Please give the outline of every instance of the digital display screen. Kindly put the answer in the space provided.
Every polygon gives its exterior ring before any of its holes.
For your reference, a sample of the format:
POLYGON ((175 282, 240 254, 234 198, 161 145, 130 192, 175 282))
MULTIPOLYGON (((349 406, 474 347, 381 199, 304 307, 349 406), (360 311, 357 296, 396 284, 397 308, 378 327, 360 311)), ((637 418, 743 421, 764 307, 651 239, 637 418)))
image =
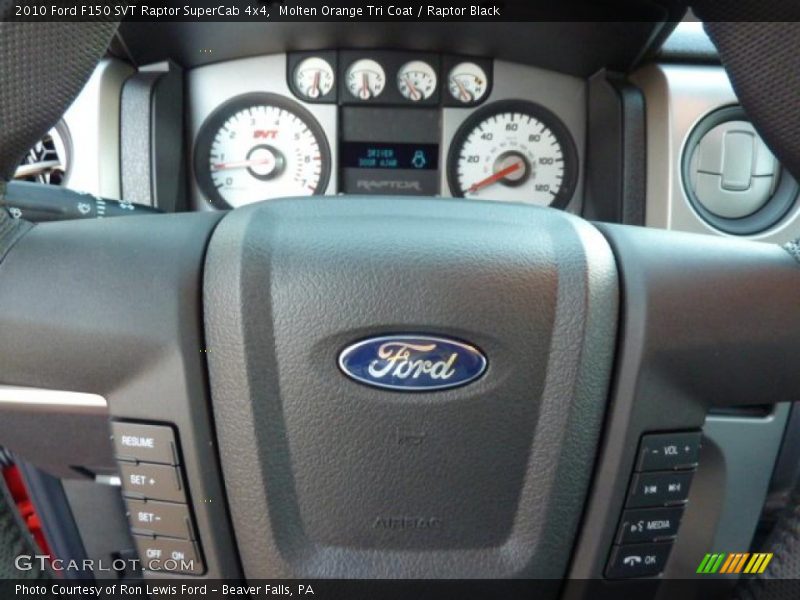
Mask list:
POLYGON ((340 165, 344 168, 367 169, 429 170, 438 170, 438 160, 439 148, 438 144, 388 143, 360 142, 352 142, 346 141, 341 143, 340 150, 340 165))

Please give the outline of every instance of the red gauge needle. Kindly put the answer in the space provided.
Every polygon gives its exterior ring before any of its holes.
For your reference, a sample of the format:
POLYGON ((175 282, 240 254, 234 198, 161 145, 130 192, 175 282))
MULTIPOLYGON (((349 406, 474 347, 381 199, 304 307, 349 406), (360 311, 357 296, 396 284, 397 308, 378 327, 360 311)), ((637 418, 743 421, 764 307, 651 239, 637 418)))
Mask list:
POLYGON ((267 165, 274 162, 274 158, 265 158, 263 159, 257 159, 223 163, 217 163, 212 165, 213 170, 219 170, 240 168, 251 167, 249 166, 267 165))
POLYGON ((470 193, 474 193, 506 177, 523 167, 523 161, 518 161, 484 179, 471 185, 466 192, 470 193))
POLYGON ((361 98, 365 99, 369 98, 370 94, 368 77, 367 73, 362 73, 362 83, 361 98))
POLYGON ((471 99, 471 94, 467 91, 465 87, 458 79, 454 79, 455 82, 461 93, 461 99, 465 102, 469 102, 471 99))
POLYGON ((320 90, 319 88, 321 71, 316 71, 314 77, 311 89, 309 93, 310 97, 315 98, 319 96, 320 90))
POLYGON ((416 87, 412 82, 408 76, 405 79, 411 93, 411 99, 416 100, 421 99, 422 95, 416 87))

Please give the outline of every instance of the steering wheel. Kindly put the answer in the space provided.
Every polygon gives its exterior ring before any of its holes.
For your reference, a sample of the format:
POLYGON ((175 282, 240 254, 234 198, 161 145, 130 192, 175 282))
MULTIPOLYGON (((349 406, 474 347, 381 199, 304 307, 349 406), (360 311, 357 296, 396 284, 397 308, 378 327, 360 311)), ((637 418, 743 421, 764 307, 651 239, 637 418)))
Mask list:
MULTIPOLYGON (((32 225, 0 215, 0 382, 20 388, 67 391, 42 401, 35 422, 59 424, 33 442, 0 423, 0 433, 59 469, 114 461, 106 420, 110 416, 116 432, 142 424, 161 427, 184 470, 208 577, 408 578, 600 577, 643 434, 698 431, 710 407, 792 402, 800 385, 800 370, 790 358, 800 340, 800 252, 778 246, 586 221, 557 210, 460 200, 361 197, 272 201, 230 211, 32 225), (103 422, 100 438, 85 425, 103 422)), ((109 23, 37 23, 35 40, 22 24, 0 23, 0 175, 9 178, 19 154, 53 124, 82 86, 114 31, 109 23), (35 93, 43 80, 54 92, 46 97, 35 93)), ((751 118, 786 166, 800 176, 800 56, 797 24, 724 22, 710 3, 697 6, 751 118), (754 27, 762 30, 758 43, 748 41, 754 27)))

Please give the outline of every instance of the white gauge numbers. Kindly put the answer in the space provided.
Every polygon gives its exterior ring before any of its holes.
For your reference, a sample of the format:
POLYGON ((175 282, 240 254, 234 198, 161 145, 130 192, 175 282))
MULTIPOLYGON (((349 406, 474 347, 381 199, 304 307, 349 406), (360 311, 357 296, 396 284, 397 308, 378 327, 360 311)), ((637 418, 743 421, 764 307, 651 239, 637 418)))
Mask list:
POLYGON ((488 106, 463 125, 457 134, 450 152, 448 176, 454 195, 477 199, 518 202, 547 206, 554 205, 563 206, 571 195, 574 184, 574 148, 568 133, 549 113, 547 118, 537 116, 545 110, 528 103, 512 102, 488 106))
POLYGON ((477 64, 470 62, 463 62, 455 66, 450 72, 448 76, 448 90, 452 97, 463 104, 468 104, 479 101, 485 94, 488 88, 488 78, 484 70, 477 64))
POLYGON ((315 100, 325 96, 330 93, 333 88, 335 81, 334 70, 326 60, 319 57, 310 57, 301 61, 294 70, 294 83, 300 95, 311 100, 315 100))
POLYGON ((383 92, 386 82, 386 76, 383 68, 377 61, 370 59, 361 59, 354 62, 347 70, 345 75, 345 79, 348 91, 353 96, 362 100, 367 100, 377 97, 383 92))
POLYGON ((314 195, 324 193, 329 175, 330 156, 324 134, 312 116, 301 107, 284 98, 269 94, 254 94, 233 100, 216 111, 201 128, 195 152, 195 168, 199 185, 209 199, 218 207, 236 207, 271 198, 314 195))
POLYGON ((423 61, 415 60, 404 64, 398 71, 397 78, 397 83, 398 89, 403 97, 414 102, 418 102, 430 98, 436 90, 437 80, 436 72, 431 65, 423 61))

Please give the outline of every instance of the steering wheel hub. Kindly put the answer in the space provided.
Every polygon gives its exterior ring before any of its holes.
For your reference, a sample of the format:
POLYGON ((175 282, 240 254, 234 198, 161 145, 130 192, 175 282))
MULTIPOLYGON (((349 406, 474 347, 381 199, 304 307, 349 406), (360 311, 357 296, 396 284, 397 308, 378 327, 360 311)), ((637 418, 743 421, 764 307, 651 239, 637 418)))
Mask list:
POLYGON ((590 465, 599 433, 613 347, 616 318, 617 286, 615 264, 605 239, 589 224, 560 212, 466 201, 369 199, 275 201, 232 212, 218 225, 207 254, 204 298, 214 412, 232 515, 248 578, 283 575, 392 577, 546 575, 563 572, 590 475, 590 465))

